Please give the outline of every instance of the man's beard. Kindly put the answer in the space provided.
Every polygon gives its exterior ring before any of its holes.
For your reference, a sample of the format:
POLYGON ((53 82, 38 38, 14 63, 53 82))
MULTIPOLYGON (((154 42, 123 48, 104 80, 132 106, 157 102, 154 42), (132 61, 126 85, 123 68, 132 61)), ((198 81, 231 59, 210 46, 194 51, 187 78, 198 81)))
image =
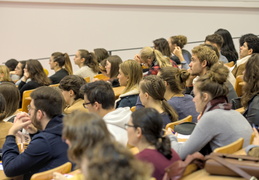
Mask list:
POLYGON ((36 111, 31 118, 31 121, 34 126, 39 130, 43 130, 41 123, 40 123, 38 119, 37 121, 36 115, 36 111))

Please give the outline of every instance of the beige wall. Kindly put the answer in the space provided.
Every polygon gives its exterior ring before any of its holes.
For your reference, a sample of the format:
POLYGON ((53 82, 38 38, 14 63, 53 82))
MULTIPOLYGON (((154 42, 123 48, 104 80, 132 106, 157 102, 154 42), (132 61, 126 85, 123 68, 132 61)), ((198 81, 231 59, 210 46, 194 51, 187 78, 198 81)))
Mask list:
MULTIPOLYGON (((231 33, 234 38, 246 33, 252 33, 259 34, 259 2, 221 1, 181 1, 137 0, 139 1, 121 0, 119 1, 113 0, 62 0, 58 1, 42 0, 29 0, 25 1, 19 0, 7 0, 5 1, 0 1, 0 64, 11 58, 15 58, 19 60, 33 58, 49 57, 52 52, 59 51, 73 54, 79 49, 84 48, 91 51, 95 48, 99 47, 103 47, 109 50, 147 46, 152 45, 152 41, 157 38, 181 34, 186 35, 189 41, 194 41, 203 40, 207 34, 212 34, 217 28, 227 28, 231 33)), ((138 50, 113 53, 120 55, 124 60, 132 58, 138 50)), ((48 60, 41 61, 48 70, 48 64, 48 60)), ((185 46, 189 50, 196 44, 185 46)))

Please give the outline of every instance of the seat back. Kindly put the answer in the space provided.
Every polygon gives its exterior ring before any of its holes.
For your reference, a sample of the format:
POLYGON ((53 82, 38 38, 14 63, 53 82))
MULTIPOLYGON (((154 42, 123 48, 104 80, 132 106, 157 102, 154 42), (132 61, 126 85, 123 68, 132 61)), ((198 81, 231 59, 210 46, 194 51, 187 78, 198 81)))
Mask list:
POLYGON ((133 106, 130 108, 131 112, 137 111, 136 110, 136 106, 133 106))
POLYGON ((91 82, 90 81, 90 77, 86 77, 84 78, 87 83, 91 82))
POLYGON ((244 140, 244 138, 240 138, 234 142, 222 147, 217 148, 212 152, 223 153, 228 154, 232 154, 237 151, 241 149, 242 149, 244 140))
POLYGON ((106 81, 109 80, 109 77, 106 76, 102 74, 98 74, 93 77, 95 78, 106 81))
POLYGON ((253 143, 255 137, 255 135, 254 131, 251 135, 250 140, 250 144, 254 144, 253 143))
POLYGON ((48 86, 50 87, 59 87, 60 84, 52 84, 50 85, 48 86))
POLYGON ((244 107, 242 107, 240 108, 234 110, 240 113, 243 114, 245 111, 244 107))
POLYGON ((28 90, 23 92, 22 100, 22 104, 21 111, 26 112, 28 112, 27 106, 30 104, 31 100, 30 95, 35 89, 31 89, 33 90, 28 90))
POLYGON ((44 72, 46 75, 47 77, 49 73, 49 71, 47 69, 43 68, 44 72))
POLYGON ((34 174, 31 178, 30 180, 49 180, 53 179, 53 174, 54 172, 58 172, 62 174, 68 173, 71 172, 72 164, 69 162, 68 162, 64 164, 55 168, 51 169, 47 171, 42 172, 34 174))
POLYGON ((238 75, 236 78, 235 87, 234 88, 236 92, 238 97, 241 97, 243 93, 242 91, 243 83, 244 85, 243 79, 243 75, 238 75))
POLYGON ((169 123, 167 124, 165 129, 167 130, 169 127, 174 130, 175 125, 178 125, 185 122, 192 122, 192 116, 190 115, 182 119, 175 122, 169 123))
POLYGON ((119 96, 120 96, 125 88, 125 86, 118 86, 120 87, 116 87, 112 88, 114 92, 116 100, 119 96))
POLYGON ((232 61, 228 63, 223 64, 229 67, 233 67, 234 65, 234 61, 232 61))

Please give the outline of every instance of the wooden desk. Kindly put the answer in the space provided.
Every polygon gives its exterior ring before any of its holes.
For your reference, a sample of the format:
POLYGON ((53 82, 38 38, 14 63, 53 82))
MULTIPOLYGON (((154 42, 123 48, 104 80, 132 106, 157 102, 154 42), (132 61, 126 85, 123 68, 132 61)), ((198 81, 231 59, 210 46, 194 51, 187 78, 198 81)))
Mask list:
POLYGON ((0 180, 22 180, 23 179, 22 176, 14 177, 11 178, 6 176, 3 170, 0 170, 0 180))
POLYGON ((203 170, 199 170, 193 173, 182 178, 181 180, 245 180, 244 178, 238 177, 222 176, 211 175, 208 173, 207 173, 205 169, 201 169, 203 170))

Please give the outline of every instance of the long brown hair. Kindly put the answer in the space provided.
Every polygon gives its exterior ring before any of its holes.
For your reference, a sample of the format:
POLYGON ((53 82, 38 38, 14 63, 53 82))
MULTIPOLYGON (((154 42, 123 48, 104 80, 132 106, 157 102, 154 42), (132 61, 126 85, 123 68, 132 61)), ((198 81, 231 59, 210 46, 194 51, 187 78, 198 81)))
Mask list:
POLYGON ((258 53, 254 53, 249 59, 247 63, 245 68, 245 72, 243 78, 245 82, 245 86, 244 84, 243 89, 244 94, 242 97, 242 105, 247 108, 249 100, 254 96, 259 93, 259 79, 258 81, 259 73, 259 55, 258 53))
POLYGON ((73 74, 72 65, 68 54, 67 53, 55 52, 50 55, 53 57, 53 61, 58 63, 59 67, 62 68, 63 68, 64 65, 64 69, 69 73, 67 74, 71 75, 73 74))
POLYGON ((93 52, 90 52, 86 50, 82 49, 81 49, 79 50, 78 50, 82 59, 83 58, 85 59, 84 64, 85 65, 91 68, 93 72, 98 73, 99 71, 99 67, 96 56, 95 55, 93 52))
POLYGON ((31 60, 26 61, 26 63, 27 69, 29 73, 29 78, 30 76, 31 80, 35 81, 39 84, 42 85, 46 85, 46 86, 50 84, 50 80, 45 73, 43 68, 40 62, 37 60, 29 59, 31 60))

